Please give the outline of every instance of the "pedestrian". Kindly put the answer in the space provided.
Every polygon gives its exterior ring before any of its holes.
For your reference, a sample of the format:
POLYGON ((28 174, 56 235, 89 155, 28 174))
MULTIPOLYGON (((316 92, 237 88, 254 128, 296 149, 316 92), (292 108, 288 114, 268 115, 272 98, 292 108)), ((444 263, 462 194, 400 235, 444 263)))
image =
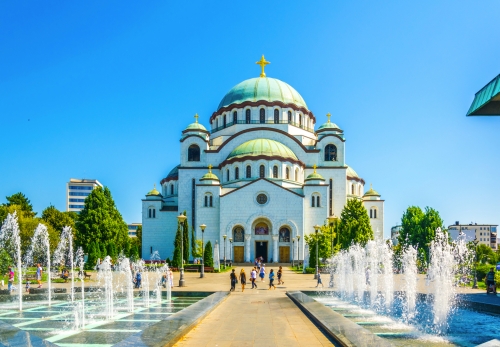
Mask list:
POLYGON ((251 272, 250 275, 251 276, 252 288, 250 289, 257 288, 257 286, 255 282, 257 277, 257 274, 256 267, 254 267, 251 272))
POLYGON ((317 283, 316 287, 320 286, 319 285, 320 283, 323 288, 323 285, 321 279, 321 274, 318 268, 317 277, 317 283))
POLYGON ((264 282, 265 274, 266 273, 265 270, 265 264, 262 264, 262 267, 261 265, 259 275, 261 279, 261 282, 264 282))
POLYGON ((13 284, 15 276, 15 274, 11 266, 9 266, 8 269, 8 274, 7 272, 8 278, 8 288, 9 294, 13 289, 13 284))
POLYGON ((246 283, 246 274, 243 268, 242 267, 240 274, 240 282, 242 287, 242 291, 243 293, 246 283))
POLYGON ((139 270, 138 270, 136 274, 136 279, 135 288, 139 288, 141 287, 142 277, 142 276, 139 270))
POLYGON ((173 288, 174 276, 172 269, 169 269, 169 275, 170 287, 173 288))
POLYGON ((269 275, 269 290, 270 290, 272 286, 275 290, 276 288, 273 283, 274 281, 274 273, 273 269, 271 269, 269 275))
POLYGON ((40 263, 37 264, 36 278, 39 285, 38 288, 41 288, 42 286, 42 276, 43 270, 40 263))
POLYGON ((284 284, 284 281, 282 281, 282 266, 279 266, 279 269, 277 273, 278 283, 278 285, 283 284, 284 284))
POLYGON ((25 285, 26 292, 29 292, 30 288, 30 281, 26 281, 26 287, 25 285))
POLYGON ((230 276, 231 287, 230 292, 234 291, 235 289, 236 282, 237 278, 236 279, 235 269, 232 269, 232 273, 231 271, 230 276))

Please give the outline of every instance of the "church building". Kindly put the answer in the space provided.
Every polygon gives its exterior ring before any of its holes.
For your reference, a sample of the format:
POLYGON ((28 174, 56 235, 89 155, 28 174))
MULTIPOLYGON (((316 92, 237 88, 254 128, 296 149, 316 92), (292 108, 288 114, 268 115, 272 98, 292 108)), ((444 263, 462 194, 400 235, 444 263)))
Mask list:
POLYGON ((314 226, 324 224, 329 216, 340 216, 348 199, 358 199, 362 201, 369 215, 375 239, 383 240, 384 201, 372 187, 365 194, 365 180, 346 164, 344 131, 327 116, 327 122, 316 128, 317 119, 302 97, 293 87, 278 79, 266 77, 264 69, 268 63, 263 57, 257 62, 261 67, 260 77, 244 80, 229 90, 209 119, 210 131, 200 123, 196 114, 194 123, 188 125, 181 134, 179 163, 160 183, 160 192, 154 187, 142 201, 143 256, 146 260, 149 254, 158 251, 162 259, 173 256, 173 242, 177 227, 177 215, 186 210, 190 228, 194 225, 197 239, 202 239, 201 224, 207 225, 203 236, 204 242, 219 243, 220 259, 226 258, 238 263, 251 262, 261 255, 265 262, 286 262, 304 258, 304 235, 314 233, 314 226))

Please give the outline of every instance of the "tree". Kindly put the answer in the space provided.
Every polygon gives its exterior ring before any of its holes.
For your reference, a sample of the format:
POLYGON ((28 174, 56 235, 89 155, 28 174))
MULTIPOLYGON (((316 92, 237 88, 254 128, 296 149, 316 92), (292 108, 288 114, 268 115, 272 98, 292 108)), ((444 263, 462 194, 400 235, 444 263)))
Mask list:
POLYGON ((203 256, 202 251, 202 240, 197 239, 196 241, 195 239, 195 249, 192 255, 195 258, 201 258, 203 256))
POLYGON ((29 200, 23 193, 19 192, 17 193, 6 197, 8 203, 5 205, 8 206, 16 205, 19 206, 22 211, 28 216, 32 218, 36 216, 36 212, 33 212, 33 207, 29 200))
POLYGON ((88 252, 88 248, 91 242, 95 241, 101 245, 112 242, 120 252, 129 241, 127 224, 124 221, 115 204, 110 191, 107 187, 103 188, 97 186, 89 195, 85 200, 84 207, 80 213, 76 223, 75 242, 77 246, 82 246, 83 249, 88 252))
POLYGON ((75 230, 75 221, 77 214, 73 212, 62 212, 57 209, 52 205, 43 210, 42 215, 42 219, 48 224, 52 226, 54 230, 58 231, 60 233, 65 226, 68 226, 75 230))
POLYGON ((142 257, 142 225, 139 225, 136 232, 136 237, 135 239, 137 243, 136 244, 136 245, 138 249, 138 256, 139 258, 142 257))
POLYGON ((191 254, 193 258, 197 258, 196 253, 197 255, 196 244, 197 246, 197 241, 195 235, 195 231, 194 226, 192 226, 191 231, 191 254))
POLYGON ((496 256, 492 249, 488 246, 484 244, 479 244, 476 248, 476 257, 477 261, 484 264, 487 262, 490 264, 496 264, 496 256))
POLYGON ((341 249, 346 249, 353 243, 358 243, 364 246, 370 240, 374 240, 374 235, 370 223, 367 211, 360 200, 356 199, 349 199, 341 214, 341 219, 337 227, 338 229, 339 241, 341 249))
MULTIPOLYGON (((310 266, 315 266, 316 262, 316 239, 318 242, 318 254, 319 260, 328 258, 332 256, 332 247, 335 242, 335 233, 333 225, 322 225, 317 234, 317 236, 315 232, 305 236, 305 241, 309 246, 309 262, 310 266)), ((335 252, 335 246, 333 250, 335 252)))
POLYGON ((89 245, 88 258, 87 262, 85 265, 86 269, 92 269, 96 266, 97 262, 97 260, 102 257, 100 257, 100 253, 98 245, 94 242, 93 242, 89 245))
POLYGON ((177 229, 174 241, 174 252, 172 262, 172 266, 175 267, 181 267, 182 262, 181 259, 182 259, 181 252, 181 246, 182 242, 181 238, 182 238, 183 227, 179 221, 177 224, 177 229))
MULTIPOLYGON (((187 217, 184 221, 183 226, 183 252, 184 260, 186 263, 189 259, 190 250, 189 235, 189 228, 188 219, 187 217)), ((184 216, 188 216, 187 215, 186 211, 183 212, 184 216)))
POLYGON ((210 241, 209 240, 206 244, 204 252, 204 265, 208 267, 214 267, 213 254, 212 246, 210 241))
POLYGON ((5 249, 1 249, 0 252, 0 276, 6 273, 7 273, 9 264, 10 265, 12 265, 12 260, 8 253, 5 249))

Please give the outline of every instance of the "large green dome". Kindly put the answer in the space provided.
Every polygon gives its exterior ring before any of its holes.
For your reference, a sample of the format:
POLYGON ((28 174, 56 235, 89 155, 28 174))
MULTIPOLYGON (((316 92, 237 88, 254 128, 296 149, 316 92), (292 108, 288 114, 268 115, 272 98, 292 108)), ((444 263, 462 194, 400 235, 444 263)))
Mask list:
POLYGON ((277 79, 264 77, 258 77, 249 79, 242 82, 233 87, 224 97, 221 101, 217 109, 233 104, 239 104, 247 101, 251 101, 253 102, 262 100, 270 102, 279 101, 288 104, 293 104, 307 109, 307 105, 301 95, 292 87, 286 83, 277 79))
POLYGON ((298 159, 291 149, 279 142, 273 140, 260 138, 248 141, 240 145, 233 150, 226 159, 237 158, 252 156, 259 156, 263 155, 270 156, 277 156, 282 158, 291 159, 298 162, 298 159))

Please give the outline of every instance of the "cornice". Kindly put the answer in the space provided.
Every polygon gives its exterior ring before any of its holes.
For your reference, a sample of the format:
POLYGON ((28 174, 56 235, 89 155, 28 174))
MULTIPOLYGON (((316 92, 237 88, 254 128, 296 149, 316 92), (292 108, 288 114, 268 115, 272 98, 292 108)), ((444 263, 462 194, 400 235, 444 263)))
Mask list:
POLYGON ((305 164, 299 160, 295 160, 290 158, 286 158, 279 156, 257 155, 259 156, 249 155, 244 155, 246 156, 239 157, 235 157, 228 159, 224 160, 223 162, 219 164, 218 168, 220 169, 224 166, 230 164, 234 162, 243 162, 247 160, 251 160, 255 161, 264 159, 265 160, 277 160, 283 162, 290 162, 298 165, 302 167, 303 168, 305 168, 305 164))

